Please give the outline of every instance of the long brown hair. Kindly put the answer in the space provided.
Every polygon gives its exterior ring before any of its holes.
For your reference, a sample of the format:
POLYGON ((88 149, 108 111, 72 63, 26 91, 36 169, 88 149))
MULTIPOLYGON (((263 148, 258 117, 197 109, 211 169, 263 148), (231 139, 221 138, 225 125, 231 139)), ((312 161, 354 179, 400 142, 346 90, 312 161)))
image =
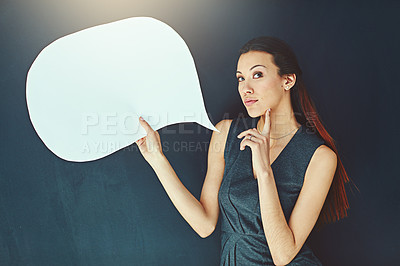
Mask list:
POLYGON ((281 77, 286 74, 296 74, 296 83, 290 90, 291 101, 294 113, 298 122, 306 126, 310 130, 316 132, 325 142, 325 144, 335 152, 338 158, 336 171, 329 191, 317 222, 318 228, 324 224, 334 222, 347 216, 347 211, 349 207, 345 186, 350 180, 341 161, 333 139, 325 128, 318 114, 315 106, 305 87, 302 76, 302 71, 295 55, 291 48, 283 41, 275 37, 263 36, 251 40, 242 47, 239 52, 240 55, 251 51, 261 51, 269 53, 273 56, 275 65, 280 69, 278 73, 281 77))

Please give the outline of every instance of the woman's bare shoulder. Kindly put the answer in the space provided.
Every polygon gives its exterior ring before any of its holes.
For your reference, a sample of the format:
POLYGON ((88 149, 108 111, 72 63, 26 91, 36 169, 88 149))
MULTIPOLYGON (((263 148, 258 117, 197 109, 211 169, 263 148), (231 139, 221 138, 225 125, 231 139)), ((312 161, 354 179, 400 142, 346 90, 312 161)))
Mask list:
POLYGON ((312 157, 308 168, 313 169, 330 169, 332 170, 332 177, 336 169, 337 165, 337 154, 329 147, 327 145, 323 144, 318 147, 315 151, 312 157))
POLYGON ((233 120, 231 119, 224 119, 217 123, 217 125, 215 127, 221 132, 219 133, 226 134, 230 131, 229 130, 230 126, 233 120))
POLYGON ((317 161, 318 160, 326 160, 331 162, 332 163, 336 163, 337 157, 336 153, 329 147, 327 145, 323 144, 318 147, 314 153, 313 157, 315 157, 317 161))
POLYGON ((211 144, 211 150, 222 154, 225 147, 225 145, 229 131, 232 121, 232 119, 224 119, 217 123, 215 127, 219 130, 219 131, 220 132, 214 131, 212 136, 210 146, 211 144))

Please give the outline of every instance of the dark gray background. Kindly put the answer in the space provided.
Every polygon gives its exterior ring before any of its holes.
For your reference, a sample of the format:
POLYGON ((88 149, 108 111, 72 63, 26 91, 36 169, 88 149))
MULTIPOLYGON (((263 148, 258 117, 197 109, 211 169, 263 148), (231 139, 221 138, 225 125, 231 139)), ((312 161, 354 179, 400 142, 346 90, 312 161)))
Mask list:
MULTIPOLYGON (((51 42, 65 35, 93 26, 135 16, 151 16, 168 24, 176 30, 187 43, 195 60, 208 113, 214 125, 224 117, 233 117, 246 112, 238 95, 235 74, 238 49, 249 39, 262 35, 272 35, 287 41, 297 54, 309 92, 314 100, 325 125, 337 143, 341 158, 350 177, 361 191, 348 192, 350 206, 349 217, 318 232, 314 231, 309 243, 324 265, 395 265, 399 259, 399 213, 398 134, 399 91, 398 78, 399 46, 398 21, 399 4, 395 1, 320 2, 316 1, 127 1, 84 0, 62 1, 40 0, 36 1, 0 0, 0 97, 1 101, 0 206, 0 265, 219 265, 219 226, 209 238, 202 239, 194 232, 173 206, 151 168, 133 145, 95 162, 73 163, 59 159, 46 148, 32 127, 25 102, 25 84, 27 71, 39 52, 51 42)), ((207 146, 212 133, 194 123, 167 126, 178 133, 170 134, 160 130, 161 139, 166 147, 164 151, 185 186, 198 198, 206 172, 207 146), (196 131, 191 134, 183 133, 183 129, 196 131)))

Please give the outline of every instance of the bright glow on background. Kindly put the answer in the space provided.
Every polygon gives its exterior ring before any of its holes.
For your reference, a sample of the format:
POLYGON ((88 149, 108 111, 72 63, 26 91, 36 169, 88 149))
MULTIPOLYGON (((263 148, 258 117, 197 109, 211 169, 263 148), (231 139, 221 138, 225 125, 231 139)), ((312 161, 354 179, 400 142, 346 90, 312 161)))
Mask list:
POLYGON ((43 49, 33 63, 28 73, 26 88, 26 97, 30 118, 37 133, 48 148, 59 157, 66 160, 81 162, 99 159, 133 143, 146 134, 139 124, 138 117, 143 116, 155 130, 171 124, 186 122, 196 122, 212 130, 217 130, 210 121, 206 112, 194 62, 188 47, 178 33, 161 21, 147 17, 134 17, 86 29, 58 39, 43 49))

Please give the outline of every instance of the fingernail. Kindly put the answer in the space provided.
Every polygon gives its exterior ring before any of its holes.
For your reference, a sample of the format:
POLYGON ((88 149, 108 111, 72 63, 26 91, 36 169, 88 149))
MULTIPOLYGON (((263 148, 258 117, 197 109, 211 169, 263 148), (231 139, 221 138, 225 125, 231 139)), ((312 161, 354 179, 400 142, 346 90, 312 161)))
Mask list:
POLYGON ((269 108, 268 110, 270 113, 271 109, 271 108, 269 108))
POLYGON ((140 115, 139 119, 143 121, 144 120, 140 115))

